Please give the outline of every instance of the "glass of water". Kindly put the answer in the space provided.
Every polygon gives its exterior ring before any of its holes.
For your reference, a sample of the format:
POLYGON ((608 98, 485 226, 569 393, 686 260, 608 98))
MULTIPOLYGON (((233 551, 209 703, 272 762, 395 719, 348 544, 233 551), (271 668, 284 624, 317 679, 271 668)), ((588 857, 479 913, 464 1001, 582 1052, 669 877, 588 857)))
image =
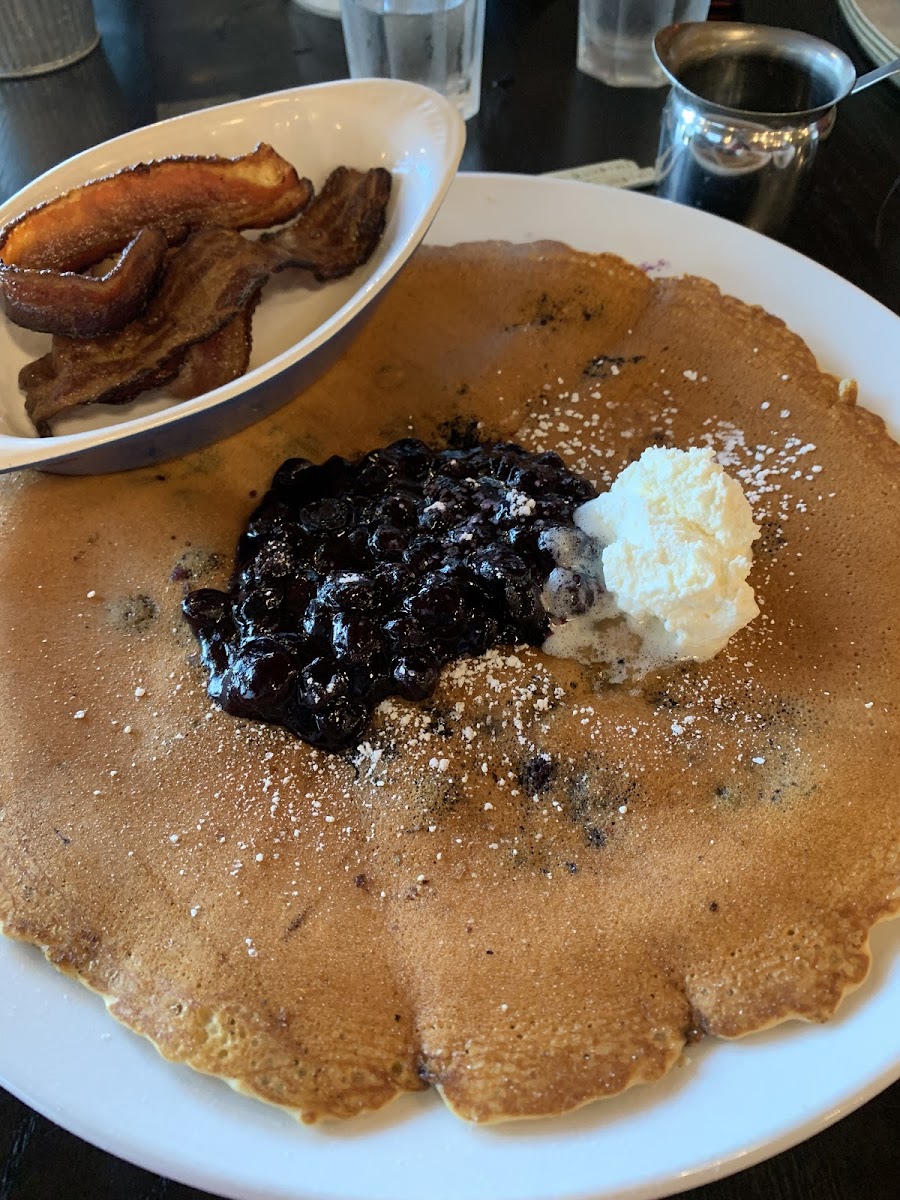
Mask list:
POLYGON ((342 25, 350 73, 353 78, 384 77, 417 82, 439 91, 456 105, 465 120, 477 115, 480 100, 485 0, 340 0, 342 25))
POLYGON ((579 15, 577 65, 580 70, 612 86, 659 86, 666 81, 653 56, 653 37, 658 30, 673 23, 702 21, 706 19, 711 0, 579 0, 579 15))

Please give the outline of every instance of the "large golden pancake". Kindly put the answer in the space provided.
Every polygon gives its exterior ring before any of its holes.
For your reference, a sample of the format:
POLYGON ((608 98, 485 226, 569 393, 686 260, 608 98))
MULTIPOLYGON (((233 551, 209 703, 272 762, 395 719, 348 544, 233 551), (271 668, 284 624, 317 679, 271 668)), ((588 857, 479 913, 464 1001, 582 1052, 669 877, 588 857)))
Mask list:
POLYGON ((667 1072, 689 1040, 706 1033, 735 1037, 794 1016, 821 1021, 867 973, 869 928, 900 906, 900 815, 894 765, 900 655, 897 542, 900 450, 780 322, 696 279, 656 280, 620 261, 547 245, 484 245, 419 251, 344 360, 291 406, 233 439, 172 464, 117 476, 78 478, 23 474, 3 479, 0 599, 3 777, 0 817, 0 912, 7 934, 42 945, 50 960, 104 994, 114 1014, 172 1056, 313 1119, 380 1106, 399 1092, 435 1083, 457 1113, 478 1121, 559 1112, 667 1072), (712 444, 745 487, 764 530, 751 576, 763 613, 710 663, 683 666, 634 686, 611 686, 592 670, 527 649, 507 649, 449 667, 430 702, 385 702, 358 751, 341 757, 315 751, 278 729, 231 718, 210 704, 180 604, 186 586, 223 584, 240 527, 284 457, 358 453, 409 433, 445 445, 477 423, 481 440, 512 437, 530 448, 551 448, 602 485, 648 444, 712 444))

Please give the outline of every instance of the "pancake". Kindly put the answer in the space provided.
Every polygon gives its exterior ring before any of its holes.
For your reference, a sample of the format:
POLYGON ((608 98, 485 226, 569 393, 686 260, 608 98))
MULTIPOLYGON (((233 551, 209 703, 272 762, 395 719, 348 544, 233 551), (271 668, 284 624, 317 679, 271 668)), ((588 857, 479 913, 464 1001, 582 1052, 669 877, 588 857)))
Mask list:
POLYGON ((821 1022, 867 974, 869 929, 900 908, 900 807, 889 764, 896 744, 900 643, 896 541, 900 449, 781 322, 695 278, 655 279, 613 256, 589 256, 549 242, 522 247, 489 244, 420 249, 341 362, 291 405, 235 437, 178 461, 115 476, 65 477, 23 473, 0 480, 3 742, 0 812, 0 916, 6 934, 41 946, 50 961, 105 996, 112 1015, 152 1040, 162 1053, 312 1120, 380 1107, 399 1093, 435 1085, 456 1114, 476 1122, 555 1114, 663 1075, 700 1035, 734 1038, 794 1017, 821 1022), (518 646, 450 665, 428 702, 384 701, 359 746, 344 755, 319 752, 277 728, 227 716, 208 700, 196 645, 179 611, 187 588, 224 585, 241 528, 283 458, 357 454, 409 434, 438 445, 511 438, 534 450, 554 449, 602 488, 648 445, 710 445, 745 489, 763 530, 750 578, 762 611, 717 657, 616 686, 597 670, 518 646))

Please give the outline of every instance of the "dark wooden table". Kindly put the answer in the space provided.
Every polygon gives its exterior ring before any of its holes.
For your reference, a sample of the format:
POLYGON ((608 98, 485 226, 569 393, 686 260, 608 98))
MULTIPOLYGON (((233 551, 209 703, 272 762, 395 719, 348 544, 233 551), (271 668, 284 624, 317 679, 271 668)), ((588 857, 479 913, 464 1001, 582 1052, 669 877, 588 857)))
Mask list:
MULTIPOLYGON (((95 0, 102 45, 81 63, 46 77, 0 83, 0 199, 4 199, 44 170, 79 150, 140 125, 217 102, 347 75, 339 23, 313 15, 285 0, 95 0)), ((488 0, 482 103, 479 116, 470 122, 463 169, 536 173, 624 156, 646 166, 653 162, 663 91, 610 89, 578 73, 574 67, 576 0, 488 0)), ((841 275, 900 313, 900 90, 885 84, 844 101, 834 132, 817 159, 811 196, 781 240, 841 275)), ((900 1086, 899 1082, 818 1136, 752 1169, 684 1194, 702 1200, 894 1200, 900 1197, 900 1086)), ((204 1193, 155 1176, 79 1141, 0 1089, 0 1200, 198 1200, 204 1193)), ((833 4, 823 0, 788 5, 771 0, 748 0, 738 7, 743 19, 804 28, 830 40, 850 53, 860 72, 869 66, 833 4)))

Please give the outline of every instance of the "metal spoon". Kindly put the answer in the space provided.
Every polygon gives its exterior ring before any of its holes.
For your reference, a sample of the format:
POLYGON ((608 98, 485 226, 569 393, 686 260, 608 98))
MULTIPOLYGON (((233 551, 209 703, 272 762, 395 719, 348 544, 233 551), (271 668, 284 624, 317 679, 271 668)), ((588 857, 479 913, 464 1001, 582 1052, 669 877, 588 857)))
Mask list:
POLYGON ((859 77, 851 90, 850 95, 855 94, 887 77, 900 72, 900 58, 897 58, 859 77))

